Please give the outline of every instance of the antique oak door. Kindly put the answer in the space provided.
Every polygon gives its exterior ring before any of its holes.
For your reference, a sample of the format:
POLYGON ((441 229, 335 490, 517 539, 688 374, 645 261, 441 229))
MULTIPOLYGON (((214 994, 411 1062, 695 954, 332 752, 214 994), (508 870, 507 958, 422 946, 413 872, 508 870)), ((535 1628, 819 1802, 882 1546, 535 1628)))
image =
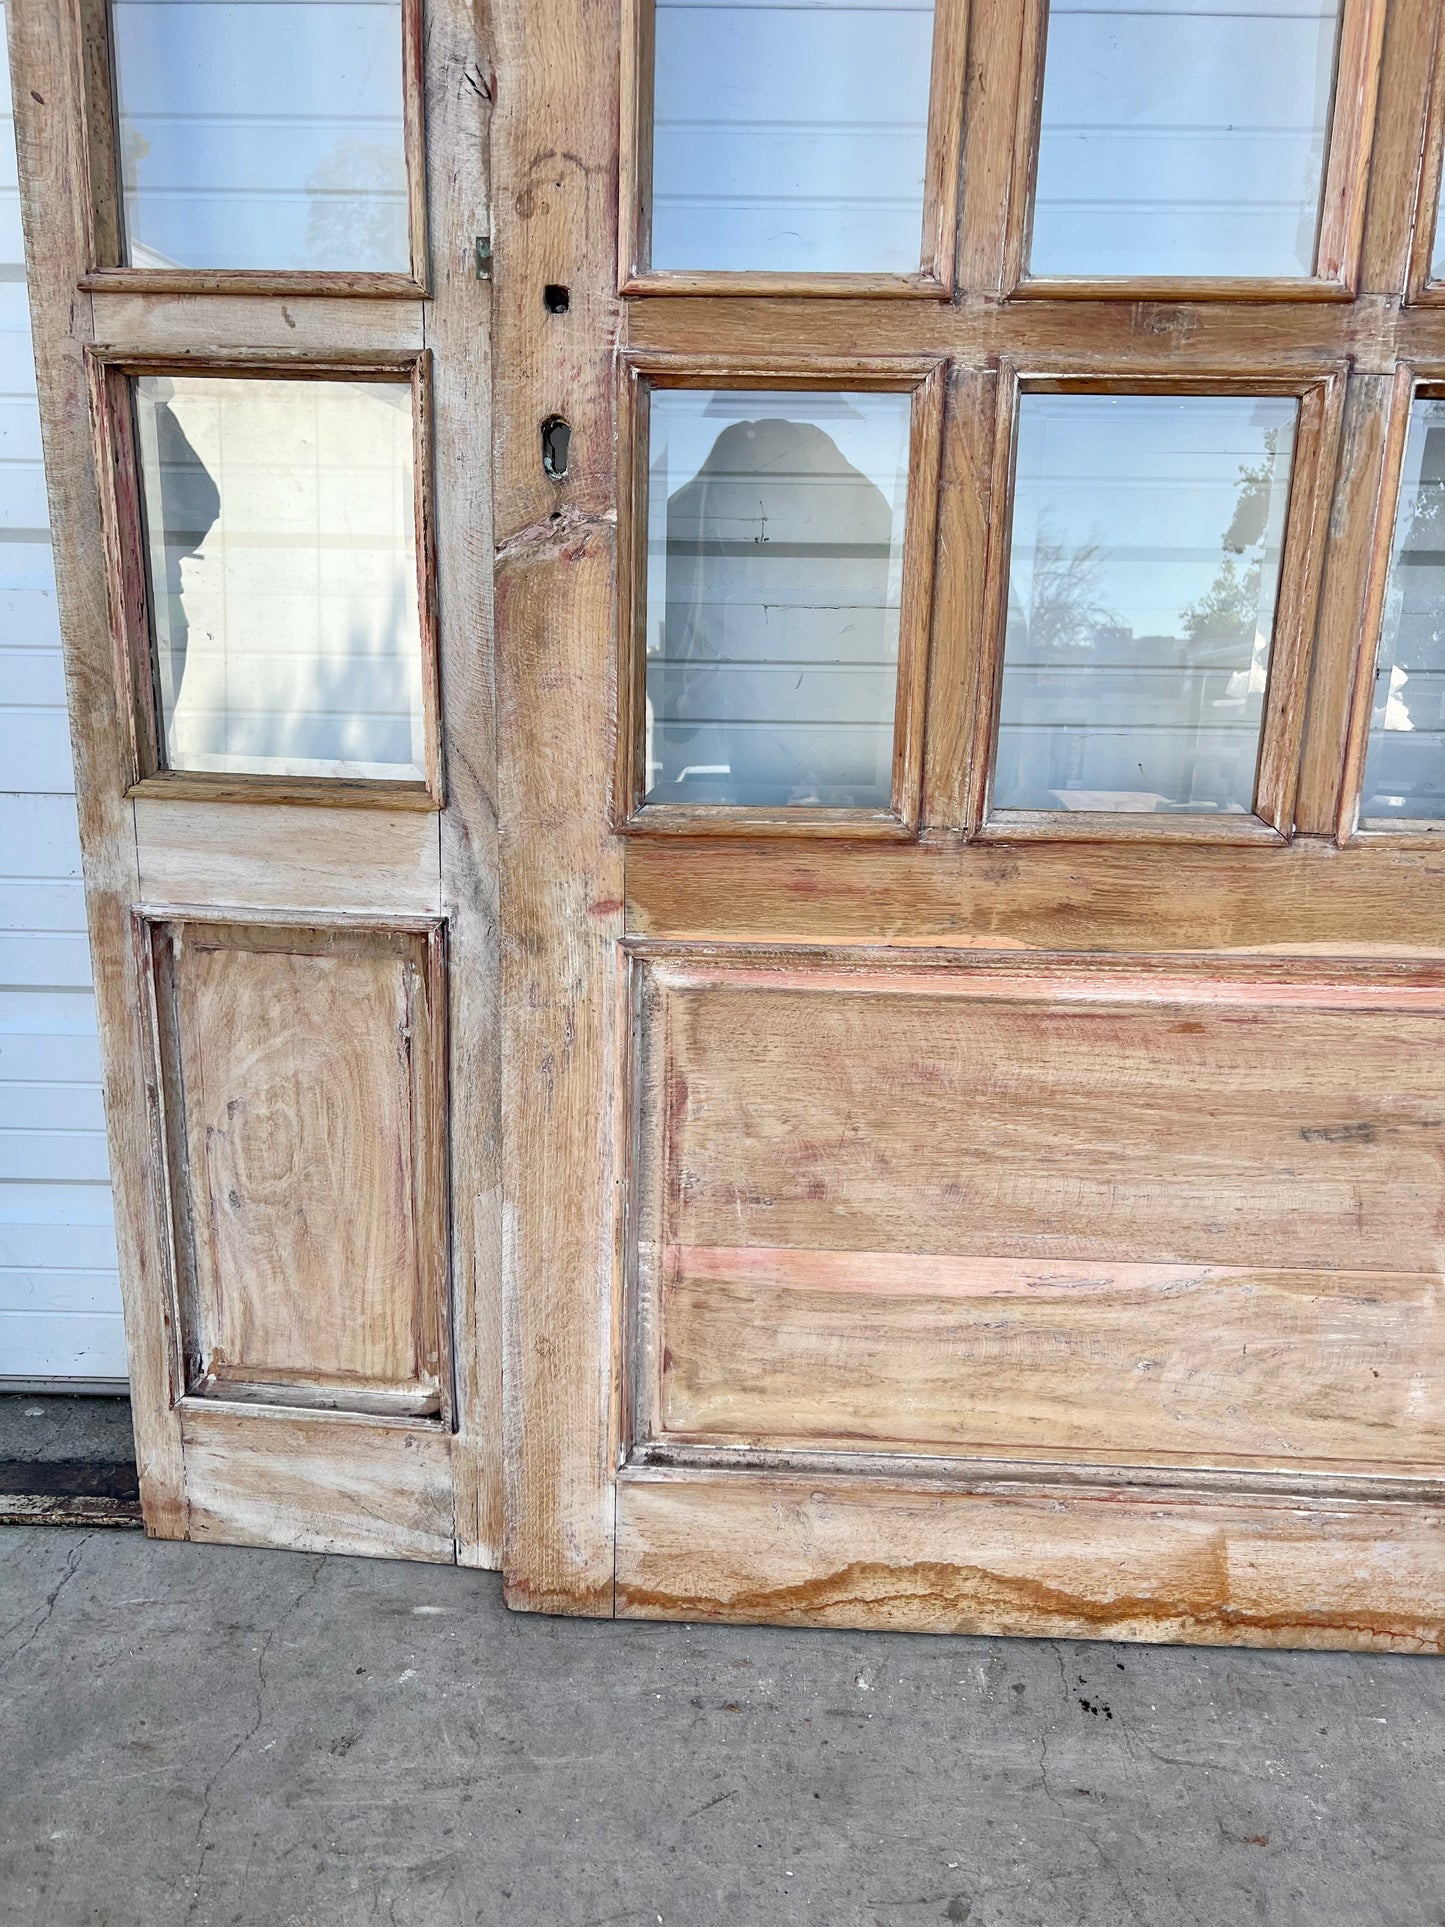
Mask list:
POLYGON ((137 1447, 146 1524, 154 1534, 494 1564, 500 1539, 496 883, 489 619, 488 306, 476 239, 486 231, 486 73, 469 8, 449 0, 215 5, 179 0, 17 0, 8 6, 32 302, 102 1045, 137 1447))
POLYGON ((505 0, 496 18, 496 606, 503 985, 505 1573, 514 1605, 578 1612, 1253 1643, 1438 1648, 1445 1633, 1445 1138, 1445 726, 1440 635, 1445 604, 1445 249, 1434 242, 1445 97, 1429 0, 1129 8, 1104 0, 844 0, 795 9, 711 0, 505 0))
POLYGON ((7 10, 144 1500, 153 1532, 502 1566, 514 1606, 575 1612, 1423 1649, 1445 1639, 1445 655, 1445 245, 1435 242, 1445 98, 1438 0, 1250 0, 1236 9, 1020 0, 375 0, 14 0, 7 10))

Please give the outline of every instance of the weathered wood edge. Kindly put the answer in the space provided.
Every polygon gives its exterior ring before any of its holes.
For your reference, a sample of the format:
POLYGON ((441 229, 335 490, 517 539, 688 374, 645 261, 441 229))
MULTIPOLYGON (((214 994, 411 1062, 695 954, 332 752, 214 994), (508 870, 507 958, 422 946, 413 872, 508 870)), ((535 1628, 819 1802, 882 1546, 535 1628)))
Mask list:
POLYGON ((92 333, 91 303, 76 287, 88 267, 86 132, 72 85, 71 10, 59 0, 14 0, 6 8, 15 101, 19 174, 50 518, 52 528, 88 920, 99 1018, 103 1078, 140 1488, 147 1529, 156 1536, 182 1537, 187 1530, 180 1424, 172 1404, 168 1295, 158 1229, 165 1219, 164 1177, 152 1152, 152 1092, 148 1090, 141 990, 130 934, 129 907, 140 891, 132 809, 125 796, 129 772, 129 726, 116 688, 84 351, 92 333))

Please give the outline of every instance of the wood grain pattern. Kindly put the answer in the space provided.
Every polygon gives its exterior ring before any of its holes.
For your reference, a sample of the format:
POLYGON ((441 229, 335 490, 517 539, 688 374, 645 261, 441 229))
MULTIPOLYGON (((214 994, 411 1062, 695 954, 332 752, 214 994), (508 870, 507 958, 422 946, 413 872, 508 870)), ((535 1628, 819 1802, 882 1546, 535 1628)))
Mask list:
POLYGON ((1365 635, 1374 629, 1366 601, 1372 552, 1365 533, 1377 525, 1381 490, 1392 461, 1388 444, 1391 381, 1379 375, 1357 375, 1349 382, 1320 597, 1295 813, 1296 828, 1305 834, 1328 835, 1337 827, 1342 796, 1352 785, 1342 776, 1358 660, 1365 635))
POLYGON ((1443 1199, 1436 1176, 1445 1121, 1438 1100, 1445 1026, 1417 1012, 1274 1009, 1268 988, 1240 1007, 1196 1003, 1180 983, 1169 1005, 1071 1003, 1066 989, 1047 1003, 973 1003, 968 979, 912 994, 860 976, 855 987, 782 966, 776 990, 728 980, 668 996, 656 1101, 671 1121, 647 1189, 666 1201, 660 1234, 666 1241, 1059 1260, 1434 1272, 1443 1199))
MULTIPOLYGON (((1380 399, 1402 365, 1445 368, 1445 310, 1417 281, 1436 160, 1434 0, 1349 0, 1318 277, 1243 287, 1199 283, 1024 285, 1021 277, 1042 7, 947 0, 930 108, 930 272, 789 284, 772 277, 646 276, 637 138, 618 166, 620 0, 506 0, 484 22, 462 0, 412 0, 409 129, 425 92, 426 170, 411 143, 414 235, 424 173, 431 298, 404 281, 137 277, 107 266, 106 144, 69 0, 22 0, 9 14, 147 1518, 196 1537, 485 1562, 503 1540, 494 1421, 505 1357, 505 1565, 512 1604, 570 1611, 1438 1650, 1442 1640, 1437 1137, 1445 852, 1369 837, 1336 848, 1342 733, 1356 667, 1373 651, 1370 552, 1392 482, 1380 399), (616 351, 696 370, 777 365, 847 385, 887 359, 947 366, 918 840, 613 835, 616 351), (114 364, 435 358, 436 570, 449 800, 436 821, 368 794, 355 813, 241 800, 232 787, 182 799, 123 789, 138 771, 106 633, 104 555, 86 424, 80 348, 98 345, 114 364), (1122 388, 1220 383, 1266 393, 1330 382, 1310 468, 1307 526, 1289 532, 1299 587, 1266 763, 1268 827, 1241 843, 1151 842, 1132 824, 1024 825, 1009 841, 967 842, 975 689, 987 650, 986 544, 1006 524, 994 458, 999 365, 1122 388), (428 1090, 455 1094, 450 1216, 431 1214, 431 1278, 451 1275, 460 1403, 454 1434, 432 1419, 187 1397, 172 1357, 160 1124, 187 1101, 214 1130, 223 1210, 254 1174, 224 1141, 227 1087, 286 1080, 310 1057, 362 1092, 395 1155, 372 1183, 373 1141, 346 1155, 349 1123, 314 1130, 353 1168, 363 1201, 335 1239, 378 1256, 377 1277, 407 1264, 396 1148, 405 1115, 413 1195, 444 1199, 440 1130, 411 1128, 438 1109, 365 1043, 396 1029, 390 972, 425 915, 449 921, 455 968, 444 992, 429 965, 428 1090), (248 897, 279 943, 231 1021, 230 956, 183 1042, 214 1069, 193 1088, 150 1056, 128 908, 148 892, 215 932, 248 897), (401 948, 376 939, 333 1022, 304 943, 325 910, 366 912, 401 948), (624 932, 730 954, 648 955, 654 978, 631 1038, 624 932), (633 1456, 658 1448, 732 1456, 729 1470, 626 1465, 624 1364, 633 1456), (629 1227, 641 1245, 637 1345, 624 1361, 621 1288, 629 1227), (1297 822, 1291 820, 1306 659, 1319 626, 1297 822), (544 473, 542 421, 572 426, 565 477, 544 473), (950 142, 967 145, 956 289, 950 142), (1336 1480, 1338 1492, 1269 1496, 1260 1481, 1336 1480), (492 225, 496 280, 474 279, 474 240, 492 225), (1309 605, 1332 498, 1322 622, 1309 605), (811 1462, 797 1475, 765 1469, 760 1446, 811 1462), (254 1039, 289 1038, 265 1076, 254 1039), (569 290, 567 311, 548 313, 548 284, 569 290)), ((365 1332, 344 1331, 344 1274, 314 1265, 316 1324, 271 1317, 295 1279, 267 1248, 222 1241, 250 1335, 271 1318, 281 1343, 263 1361, 275 1399, 415 1396, 422 1316, 383 1304, 365 1332)), ((279 1105, 276 1151, 326 1110, 323 1090, 279 1105)), ((627 89, 634 131, 646 122, 638 72, 627 89)))
POLYGON ((640 964, 636 1437, 848 1442, 1001 1455, 1040 1450, 1068 1460, 1285 1464, 1330 1460, 1406 1469, 1440 1462, 1445 1406, 1433 1391, 1445 1342, 1445 1291, 1438 1269, 1445 977, 1416 968, 1383 983, 1376 969, 1118 966, 1042 960, 1026 969, 887 960, 876 952, 845 965, 788 953, 647 957, 640 964))
POLYGON ((616 289, 619 10, 614 0, 552 0, 542 16, 528 0, 503 0, 492 16, 500 86, 493 118, 492 164, 505 189, 495 200, 494 449, 502 970, 506 1022, 502 1098, 506 1241, 504 1261, 505 1580, 509 1602, 545 1610, 611 1613, 612 1488, 617 1426, 612 1364, 619 1300, 615 1199, 620 1163, 611 1120, 621 1077, 621 1027, 613 993, 622 916, 621 846, 609 833, 614 757, 615 471, 612 356, 621 321, 616 289), (555 413, 571 424, 570 464, 565 479, 547 475, 541 461, 540 424, 555 413), (567 315, 546 317, 543 289, 559 282, 571 291, 567 315))
POLYGON ((169 1121, 186 1376, 189 1390, 344 1408, 445 1412, 451 1409, 444 1293, 445 989, 436 932, 172 921, 155 929, 161 1059, 178 1107, 169 1121))
POLYGON ((1445 317, 1432 307, 1401 308, 1399 292, 1342 299, 1264 303, 1118 297, 1106 300, 960 301, 952 304, 869 301, 802 301, 779 296, 740 297, 723 302, 703 297, 629 303, 629 342, 647 354, 743 356, 783 353, 824 357, 936 353, 958 358, 978 369, 999 354, 1086 374, 1178 376, 1197 356, 1201 369, 1263 375, 1318 374, 1322 364, 1347 360, 1364 372, 1391 373, 1399 355, 1439 356, 1445 317))
POLYGON ((662 1360, 657 1437, 719 1442, 1081 1460, 1094 1464, 1343 1465, 1409 1473, 1445 1463, 1445 1400, 1437 1361, 1445 1354, 1445 1291, 1438 1275, 940 1257, 931 1255, 672 1245, 644 1255, 644 1290, 654 1264, 662 1360))
POLYGON ((451 1436, 439 1428, 331 1414, 323 1416, 186 1398, 178 1411, 185 1444, 187 1536, 201 1542, 278 1546, 297 1551, 449 1563, 455 1559, 451 1436))
POLYGON ((475 274, 475 234, 490 200, 489 133, 495 77, 479 19, 469 0, 430 0, 427 8, 426 119, 433 266, 424 323, 433 372, 439 663, 448 803, 440 821, 441 890, 447 921, 449 1091, 458 1095, 450 1110, 450 1249, 457 1429, 453 1444, 457 1557, 461 1564, 496 1567, 501 1558, 501 1033, 495 708, 492 638, 492 473, 484 452, 491 409, 491 288, 475 274))
POLYGON ((959 1491, 866 1480, 823 1482, 817 1476, 626 1471, 618 1485, 618 1611, 620 1616, 1273 1647, 1445 1652, 1445 1511, 1438 1504, 1209 1498, 1192 1492, 1083 1494, 1066 1490, 959 1491))
POLYGON ((87 203, 74 77, 80 68, 69 11, 57 5, 29 4, 5 7, 14 92, 20 187, 48 493, 76 779, 76 793, 95 981, 138 1469, 147 1529, 159 1537, 185 1534, 181 1429, 171 1401, 180 1389, 172 1370, 168 1274, 159 1228, 165 1220, 165 1184, 155 1127, 141 979, 131 940, 129 910, 138 886, 130 809, 124 798, 131 756, 128 715, 117 687, 110 632, 102 530, 91 443, 88 388, 83 349, 91 327, 90 298, 76 293, 76 280, 89 263, 87 203))
POLYGON ((141 899, 154 904, 215 905, 424 914, 441 910, 439 818, 436 813, 337 811, 236 802, 221 810, 203 803, 137 798, 133 807, 141 899))
POLYGON ((956 847, 942 841, 878 850, 819 845, 770 853, 767 844, 743 841, 685 848, 660 840, 628 844, 626 874, 629 930, 672 940, 947 946, 966 952, 1050 949, 1105 953, 1259 953, 1386 957, 1445 955, 1445 928, 1439 908, 1445 853, 1422 847, 1351 846, 1297 838, 1293 845, 1237 848, 1025 845, 956 847))
POLYGON ((1374 675, 1379 649, 1411 409, 1415 393, 1415 368, 1402 363, 1389 390, 1375 397, 1379 416, 1376 433, 1381 449, 1379 483, 1351 550, 1358 558, 1360 617, 1356 630, 1356 646, 1338 672, 1340 772, 1333 825, 1340 842, 1346 843, 1357 833, 1374 700, 1374 675))
POLYGON ((286 296, 255 293, 240 299, 208 293, 172 294, 159 299, 156 289, 143 293, 108 280, 91 298, 96 343, 129 354, 199 351, 217 353, 265 350, 334 353, 340 345, 398 354, 417 353, 425 343, 424 308, 419 298, 406 303, 314 294, 302 299, 294 290, 286 296))
MULTIPOLYGON (((180 1085, 155 1071, 156 1010, 131 941, 130 908, 141 899, 260 912, 292 933, 336 910, 410 929, 445 910, 470 990, 449 1015, 433 961, 427 963, 426 1102, 433 1125, 441 1119, 450 1035, 469 1102, 452 1144, 459 1192, 455 1240, 445 1223, 447 1138, 438 1128, 411 1133, 411 1191, 439 1203, 415 1224, 419 1263, 443 1303, 449 1244, 455 1243, 456 1377, 465 1406, 451 1442, 428 1446, 426 1526, 417 1536, 401 1497, 392 1552, 494 1560, 500 1538, 498 1310, 498 1146, 486 1094, 494 1090, 499 1026, 485 986, 496 977, 495 800, 486 780, 488 705, 489 476, 475 449, 489 412, 488 291, 474 281, 474 240, 487 204, 484 125, 492 83, 465 0, 408 3, 407 115, 413 239, 420 244, 422 189, 436 262, 430 299, 393 277, 148 276, 114 268, 101 192, 115 171, 95 134, 102 35, 82 50, 69 0, 30 0, 8 11, 14 48, 47 461, 79 780, 82 841, 97 965, 135 1419, 150 1530, 299 1544, 297 1508, 340 1504, 353 1523, 329 1543, 388 1551, 388 1507, 347 1459, 345 1414, 313 1414, 268 1436, 273 1410, 253 1405, 199 1476, 240 1496, 187 1517, 183 1462, 201 1436, 179 1420, 185 1365, 175 1342, 162 1118, 175 1115, 180 1085), (137 764, 105 625, 106 572, 82 371, 87 345, 103 366, 317 369, 415 374, 423 533, 435 531, 443 697, 455 709, 452 759, 461 784, 439 823, 436 797, 379 786, 311 790, 306 804, 359 803, 360 809, 271 805, 285 787, 150 778, 125 796, 137 764), (420 83, 427 87, 428 166, 420 165, 420 83), (429 352, 439 409, 433 415, 420 371, 429 352), (434 471, 446 496, 433 516, 425 488, 434 471), (284 1467, 293 1449, 307 1461, 292 1477, 284 1467)), ((272 1360, 279 1397, 336 1403, 336 1389, 307 1376, 317 1332, 305 1329, 291 1359, 272 1360)), ((345 1395, 382 1404, 416 1401, 416 1384, 379 1377, 345 1395)), ((442 1331, 431 1347, 439 1389, 425 1400, 449 1409, 451 1372, 442 1331)), ((395 1459, 396 1492, 409 1491, 408 1458, 395 1459)), ((389 1372, 394 1357, 374 1356, 366 1368, 389 1372)), ((388 1459, 365 1475, 376 1487, 388 1459)))
POLYGON ((1407 299, 1418 304, 1437 304, 1445 299, 1445 289, 1432 279, 1431 267, 1440 202, 1442 160, 1445 156, 1445 37, 1441 34, 1439 8, 1428 0, 1396 0, 1386 39, 1390 101, 1398 118, 1393 165, 1375 190, 1394 189, 1389 198, 1390 218, 1380 282, 1397 288, 1403 261, 1407 299), (1416 113, 1399 113, 1405 103, 1415 107, 1416 113))

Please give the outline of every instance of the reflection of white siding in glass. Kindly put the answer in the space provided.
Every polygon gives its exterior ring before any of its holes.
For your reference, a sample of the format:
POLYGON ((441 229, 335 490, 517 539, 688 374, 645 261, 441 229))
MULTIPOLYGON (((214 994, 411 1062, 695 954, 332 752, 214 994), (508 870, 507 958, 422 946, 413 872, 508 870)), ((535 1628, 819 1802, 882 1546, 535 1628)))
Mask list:
POLYGON ((1445 402, 1422 398, 1413 405, 1405 453, 1376 671, 1371 735, 1367 757, 1361 813, 1363 821, 1445 820, 1445 402))
POLYGON ((1037 276, 1304 276, 1313 272, 1339 25, 1339 0, 1234 0, 1217 9, 1193 0, 1051 0, 1030 267, 1037 276))
POLYGON ((779 5, 746 0, 659 0, 656 9, 651 263, 657 269, 780 272, 917 272, 921 259, 922 205, 933 14, 931 0, 805 0, 779 5))
POLYGON ((654 803, 887 808, 890 795, 911 396, 906 395, 658 391, 651 396, 647 596, 647 801, 654 803))
POLYGON ((1020 407, 1005 654, 993 798, 999 810, 1247 811, 1252 801, 1286 513, 1297 403, 1291 398, 1024 395, 1020 407))
POLYGON ((403 133, 401 0, 113 0, 112 12, 126 260, 134 266, 404 272, 409 268, 407 191, 403 133))
POLYGON ((414 517, 411 393, 404 384, 142 377, 135 388, 159 693, 166 727, 166 761, 174 769, 419 780, 425 768, 414 517))

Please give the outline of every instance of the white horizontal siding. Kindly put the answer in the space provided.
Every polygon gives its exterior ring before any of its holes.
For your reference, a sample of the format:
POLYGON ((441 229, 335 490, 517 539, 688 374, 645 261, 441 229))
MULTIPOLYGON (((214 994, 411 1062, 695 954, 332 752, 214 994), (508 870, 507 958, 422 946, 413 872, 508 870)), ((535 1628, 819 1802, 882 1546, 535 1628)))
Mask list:
POLYGON ((122 1379, 126 1368, 100 1081, 99 1057, 27 304, 24 284, 9 85, 0 7, 0 442, 0 800, 0 1380, 122 1379))

